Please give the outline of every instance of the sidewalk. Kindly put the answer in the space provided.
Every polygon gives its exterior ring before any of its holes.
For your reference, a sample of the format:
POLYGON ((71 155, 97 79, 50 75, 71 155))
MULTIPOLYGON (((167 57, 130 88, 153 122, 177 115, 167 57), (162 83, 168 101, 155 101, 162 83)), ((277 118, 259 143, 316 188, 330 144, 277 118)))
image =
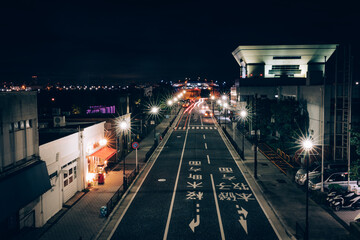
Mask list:
MULTIPOLYGON (((89 192, 79 192, 72 198, 64 204, 64 207, 41 228, 30 230, 19 235, 14 239, 39 239, 43 240, 52 239, 80 240, 90 239, 94 239, 106 221, 108 219, 100 216, 100 207, 105 206, 110 199, 123 183, 123 162, 120 162, 107 174, 104 185, 99 185, 91 187, 89 192)), ((145 165, 146 157, 146 153, 150 150, 154 143, 154 134, 153 130, 140 142, 140 147, 138 150, 138 159, 139 169, 145 165)), ((136 159, 135 149, 127 155, 125 159, 126 167, 126 176, 135 169, 136 159)), ((172 118, 176 116, 172 115, 169 119, 164 119, 156 128, 156 133, 162 133, 169 125, 172 118)))
MULTIPOLYGON (((305 192, 298 188, 294 182, 277 168, 259 152, 257 154, 258 163, 257 168, 258 178, 256 182, 259 186, 265 199, 273 210, 288 233, 295 237, 296 233, 297 225, 304 229, 305 229, 305 222, 306 196, 305 192)), ((348 230, 346 229, 327 212, 320 206, 310 199, 309 200, 309 233, 310 239, 350 239, 348 230)), ((245 166, 253 179, 254 161, 254 152, 251 143, 245 139, 245 160, 240 160, 245 166)), ((227 124, 227 131, 240 148, 241 147, 243 138, 239 130, 232 128, 231 124, 227 124)))

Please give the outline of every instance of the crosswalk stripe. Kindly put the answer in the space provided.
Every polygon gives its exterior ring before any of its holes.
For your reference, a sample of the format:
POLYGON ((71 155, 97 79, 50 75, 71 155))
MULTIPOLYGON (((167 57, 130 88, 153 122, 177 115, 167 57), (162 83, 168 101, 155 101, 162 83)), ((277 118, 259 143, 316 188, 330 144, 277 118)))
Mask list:
POLYGON ((208 129, 208 127, 205 127, 205 129, 208 129))
POLYGON ((199 127, 196 127, 196 129, 199 129, 199 127))
POLYGON ((203 127, 200 128, 203 129, 203 127))
POLYGON ((192 127, 192 129, 195 129, 195 127, 192 127))

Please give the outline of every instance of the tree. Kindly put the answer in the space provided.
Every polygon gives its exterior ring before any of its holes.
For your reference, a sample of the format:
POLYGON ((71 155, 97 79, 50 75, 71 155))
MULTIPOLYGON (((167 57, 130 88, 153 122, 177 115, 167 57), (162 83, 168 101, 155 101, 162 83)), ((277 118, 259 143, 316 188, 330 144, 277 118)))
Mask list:
POLYGON ((354 151, 354 154, 355 156, 351 162, 351 164, 350 173, 354 180, 355 179, 360 179, 360 127, 355 125, 355 127, 353 124, 353 128, 351 130, 351 134, 350 143, 354 151))

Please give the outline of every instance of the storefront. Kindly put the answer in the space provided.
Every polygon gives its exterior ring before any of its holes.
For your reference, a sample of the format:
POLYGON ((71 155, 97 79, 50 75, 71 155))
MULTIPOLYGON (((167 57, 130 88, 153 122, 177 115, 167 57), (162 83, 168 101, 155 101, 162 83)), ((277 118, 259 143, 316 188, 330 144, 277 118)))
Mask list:
POLYGON ((91 155, 87 156, 88 166, 88 184, 93 184, 95 185, 99 183, 104 183, 104 180, 106 176, 106 172, 105 169, 107 166, 108 160, 116 154, 116 150, 112 148, 105 146, 91 155))

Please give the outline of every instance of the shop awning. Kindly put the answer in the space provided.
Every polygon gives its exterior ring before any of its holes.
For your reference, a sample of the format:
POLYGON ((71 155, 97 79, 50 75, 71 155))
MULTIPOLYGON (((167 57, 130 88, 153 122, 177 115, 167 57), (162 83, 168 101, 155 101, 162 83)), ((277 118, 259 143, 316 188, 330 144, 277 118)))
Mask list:
POLYGON ((107 147, 104 147, 94 153, 89 156, 91 156, 98 157, 102 159, 107 160, 112 157, 116 153, 116 149, 111 148, 107 147))
POLYGON ((1 176, 0 181, 0 188, 2 192, 0 200, 0 222, 1 222, 11 215, 16 213, 18 211, 50 189, 51 189, 51 186, 47 169, 45 161, 38 160, 24 167, 21 167, 10 173, 9 174, 5 173, 1 176))

